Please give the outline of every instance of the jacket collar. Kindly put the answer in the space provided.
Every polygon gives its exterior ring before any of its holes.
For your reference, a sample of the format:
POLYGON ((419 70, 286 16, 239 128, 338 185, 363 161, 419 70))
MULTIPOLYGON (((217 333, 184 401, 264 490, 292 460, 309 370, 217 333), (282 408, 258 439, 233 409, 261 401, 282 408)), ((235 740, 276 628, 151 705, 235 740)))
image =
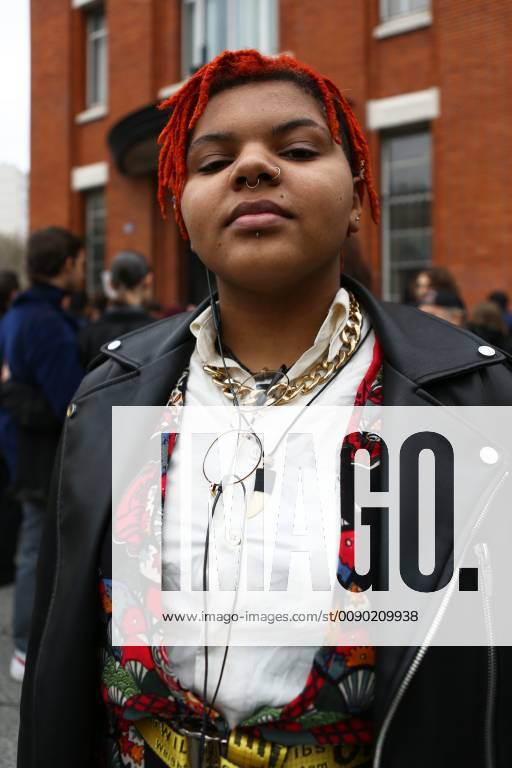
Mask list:
MULTIPOLYGON (((427 384, 503 361, 506 356, 499 350, 487 357, 477 351, 483 343, 477 336, 409 307, 382 303, 354 280, 344 276, 343 285, 354 293, 361 302, 370 318, 384 354, 384 396, 386 405, 423 405, 427 402, 434 404, 440 403, 422 387, 427 384)), ((120 344, 109 350, 107 344, 102 348, 103 354, 119 362, 124 370, 120 376, 117 371, 109 384, 130 389, 131 394, 126 396, 130 404, 157 404, 166 402, 171 387, 187 363, 194 348, 195 340, 189 329, 191 321, 201 313, 207 305, 206 300, 194 312, 175 316, 134 331, 118 340, 120 344), (131 379, 138 375, 142 378, 133 394, 131 379)), ((388 710, 393 697, 411 664, 417 648, 377 648, 377 662, 379 669, 376 705, 376 722, 379 726, 388 710)), ((111 404, 120 404, 119 390, 111 399, 111 404)), ((94 383, 94 375, 88 386, 94 383)), ((104 389, 103 381, 98 386, 104 389)))
POLYGON ((478 351, 483 345, 482 340, 467 330, 452 325, 440 319, 422 312, 413 307, 379 301, 365 288, 351 278, 344 276, 343 283, 351 289, 364 306, 372 321, 376 335, 380 343, 385 361, 406 378, 421 385, 469 371, 473 369, 502 362, 507 356, 500 350, 495 349, 493 355, 486 356, 478 351))
MULTIPOLYGON (((488 357, 478 351, 482 346, 482 340, 468 331, 455 327, 444 321, 421 312, 412 307, 382 302, 376 299, 367 289, 351 278, 344 276, 342 282, 347 289, 352 290, 364 307, 370 318, 382 348, 386 363, 407 379, 420 386, 478 368, 502 362, 508 355, 497 349, 488 357)), ((190 331, 190 323, 204 311, 208 304, 208 298, 191 313, 185 313, 168 318, 125 335, 113 349, 112 342, 102 347, 103 354, 133 370, 155 363, 157 359, 184 345, 192 351, 195 340, 190 331)))
POLYGON ((13 307, 21 304, 37 302, 45 302, 54 305, 60 309, 62 300, 65 294, 62 289, 48 283, 38 282, 34 282, 31 287, 17 295, 13 302, 13 307))

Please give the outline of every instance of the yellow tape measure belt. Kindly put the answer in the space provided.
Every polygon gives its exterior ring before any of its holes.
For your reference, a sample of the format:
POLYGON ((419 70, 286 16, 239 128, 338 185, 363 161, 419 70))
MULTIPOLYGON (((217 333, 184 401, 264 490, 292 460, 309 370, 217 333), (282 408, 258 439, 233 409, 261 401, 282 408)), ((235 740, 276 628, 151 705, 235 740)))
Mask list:
MULTIPOLYGON (((318 745, 300 745, 288 747, 261 740, 235 730, 229 734, 227 753, 227 757, 222 755, 217 742, 207 741, 203 763, 204 768, 339 768, 342 763, 344 768, 355 768, 368 762, 368 749, 357 749, 352 759, 342 759, 341 764, 336 758, 334 747, 318 745)), ((164 721, 153 718, 145 718, 134 723, 147 744, 168 768, 197 768, 197 754, 199 739, 190 740, 177 732, 164 721)), ((338 753, 344 752, 343 747, 338 747, 338 753)))

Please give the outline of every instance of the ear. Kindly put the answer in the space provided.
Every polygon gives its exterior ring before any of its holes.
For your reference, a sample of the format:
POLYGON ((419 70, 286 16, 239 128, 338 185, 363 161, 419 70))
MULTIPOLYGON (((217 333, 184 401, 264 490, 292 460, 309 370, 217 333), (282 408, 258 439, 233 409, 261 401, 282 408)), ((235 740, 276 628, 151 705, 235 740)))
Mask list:
POLYGON ((362 201, 358 189, 358 184, 354 185, 352 206, 347 234, 349 236, 358 232, 360 228, 360 220, 362 209, 362 201))
POLYGON ((73 271, 76 259, 70 256, 67 256, 62 266, 61 270, 62 274, 68 274, 73 271))

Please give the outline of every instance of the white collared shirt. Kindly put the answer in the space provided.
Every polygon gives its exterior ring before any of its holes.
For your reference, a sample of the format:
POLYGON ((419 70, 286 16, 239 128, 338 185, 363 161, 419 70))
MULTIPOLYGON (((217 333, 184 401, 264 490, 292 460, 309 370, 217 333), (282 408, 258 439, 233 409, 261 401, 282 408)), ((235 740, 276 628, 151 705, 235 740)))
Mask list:
MULTIPOLYGON (((263 706, 281 706, 296 697, 303 690, 317 647, 234 647, 229 648, 227 660, 215 706, 225 717, 232 728, 263 706)), ((191 323, 190 330, 196 338, 196 346, 191 357, 186 396, 186 405, 229 405, 229 402, 203 369, 205 363, 221 367, 223 362, 216 348, 216 333, 209 307, 191 323)), ((360 346, 352 358, 315 401, 323 405, 352 405, 359 386, 371 362, 375 338, 364 311, 360 346)), ((341 346, 340 334, 348 318, 349 296, 344 288, 339 289, 312 346, 302 354, 289 370, 287 374, 291 381, 304 373, 320 360, 328 349, 328 358, 332 359, 341 346)), ((204 650, 202 646, 185 646, 169 649, 174 672, 183 686, 202 696, 204 679, 204 650)), ((179 550, 179 534, 175 527, 165 522, 171 518, 171 495, 167 493, 164 513, 163 556, 164 574, 167 566, 176 561, 179 550)), ((206 531, 206 522, 203 503, 194 516, 191 535, 192 557, 196 569, 202 568, 206 531)), ((208 698, 212 697, 217 686, 224 654, 224 647, 209 647, 208 698)), ((230 375, 239 381, 247 378, 249 374, 234 360, 226 356, 226 362, 230 375)), ((180 450, 178 441, 171 458, 170 473, 176 479, 179 474, 180 450)), ((293 404, 303 406, 314 396, 314 392, 294 398, 293 404)), ((200 477, 202 470, 203 452, 191 458, 200 477)), ((180 498, 176 480, 172 499, 180 498)), ((339 496, 339 481, 335 491, 339 496)))

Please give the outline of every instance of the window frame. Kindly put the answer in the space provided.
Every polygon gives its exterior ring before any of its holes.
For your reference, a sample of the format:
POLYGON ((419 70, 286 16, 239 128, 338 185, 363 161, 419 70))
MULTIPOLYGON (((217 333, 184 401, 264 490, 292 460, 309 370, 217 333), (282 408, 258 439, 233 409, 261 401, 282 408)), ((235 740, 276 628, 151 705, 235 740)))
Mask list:
POLYGON ((392 20, 415 14, 427 12, 431 12, 431 0, 424 0, 424 6, 420 8, 411 8, 411 0, 399 0, 401 9, 398 13, 394 13, 390 12, 390 4, 391 0, 379 0, 379 17, 381 23, 392 20))
POLYGON ((106 240, 106 188, 102 186, 98 186, 83 190, 84 230, 84 239, 86 255, 86 289, 88 293, 94 293, 103 289, 101 275, 105 268, 106 240), (95 235, 92 231, 95 224, 94 216, 97 216, 97 210, 92 210, 92 203, 101 198, 102 205, 101 209, 102 217, 103 230, 102 234, 103 238, 99 243, 102 250, 102 261, 100 269, 96 269, 97 265, 96 260, 92 258, 91 248, 99 246, 95 235))
MULTIPOLYGON (((207 59, 206 21, 207 15, 207 0, 182 0, 182 17, 181 32, 182 54, 181 58, 182 76, 185 80, 200 66, 206 63, 207 59), (186 48, 186 30, 183 21, 185 17, 185 10, 187 6, 193 7, 195 11, 193 30, 193 49, 191 58, 186 48)), ((259 16, 259 25, 258 34, 261 44, 258 50, 267 55, 277 54, 278 26, 279 15, 278 10, 278 0, 259 0, 261 6, 259 16), (270 24, 272 5, 275 5, 276 27, 276 34, 272 35, 270 24), (273 38, 275 38, 275 45, 271 45, 273 38)), ((238 48, 236 37, 236 14, 237 0, 226 0, 227 6, 227 50, 234 50, 238 48)))
POLYGON ((84 8, 85 24, 85 109, 89 110, 101 107, 106 108, 108 100, 108 32, 105 6, 101 3, 84 8), (104 56, 103 67, 99 66, 100 57, 97 52, 103 47, 104 56), (103 21, 99 29, 92 28, 98 17, 103 21))
MULTIPOLYGON (((393 198, 410 198, 410 202, 417 202, 428 201, 430 205, 430 228, 422 227, 418 229, 433 231, 432 218, 433 186, 433 176, 432 129, 430 123, 418 123, 398 129, 382 131, 380 137, 381 193, 381 286, 383 299, 389 301, 399 301, 403 298, 395 296, 392 291, 391 228, 391 204, 393 198), (420 191, 401 194, 391 194, 391 178, 390 174, 391 164, 390 152, 391 148, 391 141, 401 137, 405 138, 426 133, 429 137, 430 157, 430 190, 424 192, 420 191)), ((418 262, 417 267, 418 271, 429 268, 432 263, 432 252, 429 260, 422 263, 418 262)))

